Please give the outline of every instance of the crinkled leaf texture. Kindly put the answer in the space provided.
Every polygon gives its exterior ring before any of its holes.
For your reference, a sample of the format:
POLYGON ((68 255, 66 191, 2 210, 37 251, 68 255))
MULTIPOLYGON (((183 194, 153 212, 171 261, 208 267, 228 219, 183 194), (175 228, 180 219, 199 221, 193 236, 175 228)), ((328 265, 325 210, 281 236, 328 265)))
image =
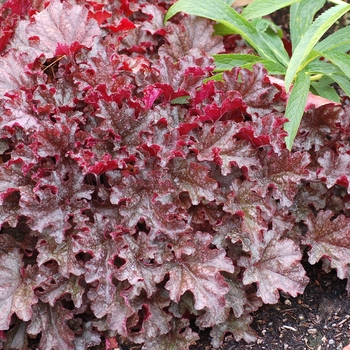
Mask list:
POLYGON ((223 81, 202 82, 213 75, 214 61, 210 55, 226 51, 222 38, 213 35, 213 22, 181 14, 164 27, 164 15, 173 1, 37 1, 5 1, 0 11, 0 348, 26 350, 33 345, 39 349, 86 349, 101 344, 111 346, 118 341, 140 344, 146 349, 170 349, 187 350, 199 337, 193 325, 200 329, 211 327, 212 346, 219 348, 226 333, 232 333, 236 340, 252 341, 257 337, 250 327, 253 312, 264 303, 276 303, 280 289, 294 296, 303 292, 308 280, 301 263, 303 247, 307 246, 311 264, 323 259, 324 268, 336 268, 340 278, 348 278, 348 220, 350 216, 349 157, 350 109, 311 97, 292 152, 286 150, 283 123, 287 97, 280 82, 268 76, 262 65, 256 65, 250 70, 236 68, 223 74, 223 81), (300 235, 300 226, 308 231, 300 235))
POLYGON ((59 0, 54 0, 49 3, 48 7, 34 16, 34 22, 28 25, 26 31, 29 42, 38 52, 45 54, 46 58, 74 53, 75 49, 71 46, 75 44, 91 47, 93 42, 93 38, 101 33, 96 21, 88 18, 88 10, 83 6, 71 5, 66 2, 61 3, 59 0))
POLYGON ((350 250, 350 239, 349 232, 350 222, 348 218, 343 215, 334 218, 334 213, 329 210, 325 211, 320 211, 316 218, 310 213, 307 219, 308 232, 303 241, 303 243, 309 245, 311 247, 308 252, 310 264, 314 264, 323 258, 330 260, 330 267, 337 269, 337 274, 340 279, 348 278, 348 270, 350 262, 349 256, 350 250))
POLYGON ((274 231, 270 230, 265 233, 258 249, 261 256, 248 258, 243 257, 239 260, 239 264, 247 268, 243 277, 243 283, 247 285, 255 282, 258 286, 258 290, 257 295, 262 298, 263 302, 272 304, 277 302, 279 298, 278 290, 282 290, 294 296, 298 293, 302 293, 308 282, 308 278, 305 276, 305 272, 300 262, 302 256, 299 247, 296 246, 293 241, 286 239, 281 240, 277 239, 274 231))
POLYGON ((1 252, 0 257, 0 307, 2 316, 0 323, 0 328, 3 330, 9 329, 11 317, 14 312, 22 320, 27 321, 31 319, 32 315, 32 305, 36 303, 38 299, 33 292, 33 286, 36 281, 31 279, 36 276, 35 275, 28 266, 27 271, 22 270, 22 258, 18 249, 11 249, 8 253, 4 252, 1 252), (26 274, 30 274, 27 279, 26 274))

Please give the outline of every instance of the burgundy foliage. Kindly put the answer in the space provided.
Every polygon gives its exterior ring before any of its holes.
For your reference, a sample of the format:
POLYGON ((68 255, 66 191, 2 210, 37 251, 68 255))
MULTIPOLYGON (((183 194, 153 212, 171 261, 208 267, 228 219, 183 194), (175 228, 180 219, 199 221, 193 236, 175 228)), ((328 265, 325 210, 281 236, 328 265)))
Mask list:
POLYGON ((311 96, 293 151, 285 149, 284 112, 287 96, 280 85, 268 77, 263 67, 258 65, 251 71, 236 68, 224 74, 224 81, 201 83, 213 74, 214 64, 210 54, 227 51, 221 38, 211 36, 213 31, 211 21, 179 15, 165 26, 162 20, 172 0, 69 1, 7 0, 0 10, 0 202, 0 341, 5 349, 28 349, 34 341, 38 349, 87 349, 103 342, 111 349, 116 340, 143 344, 143 349, 187 349, 199 339, 198 330, 210 327, 213 347, 219 347, 226 333, 232 333, 236 340, 254 341, 256 334, 250 329, 251 313, 265 303, 276 303, 280 290, 295 296, 303 291, 308 282, 301 260, 305 249, 312 265, 322 259, 325 269, 336 268, 339 278, 348 278, 350 259, 350 178, 349 111, 331 103, 318 105, 311 96))

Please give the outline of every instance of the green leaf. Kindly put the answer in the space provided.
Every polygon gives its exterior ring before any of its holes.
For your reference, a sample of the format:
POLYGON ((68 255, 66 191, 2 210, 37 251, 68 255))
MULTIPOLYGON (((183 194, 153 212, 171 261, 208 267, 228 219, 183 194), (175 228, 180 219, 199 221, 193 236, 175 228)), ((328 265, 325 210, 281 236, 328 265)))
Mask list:
MULTIPOLYGON (((322 74, 326 75, 321 79, 328 77, 332 82, 336 82, 344 91, 344 92, 350 96, 350 85, 349 78, 345 76, 345 74, 336 66, 333 63, 324 61, 313 61, 306 66, 305 69, 309 74, 322 74)), ((325 97, 318 91, 317 91, 319 95, 325 97)), ((334 97, 329 99, 331 99, 335 101, 334 97)))
POLYGON ((178 97, 170 101, 171 104, 187 104, 189 102, 190 98, 190 96, 180 96, 182 97, 178 97))
POLYGON ((326 51, 321 54, 327 59, 333 63, 334 65, 338 66, 347 77, 350 78, 350 59, 349 55, 341 52, 333 51, 326 51))
POLYGON ((283 36, 283 30, 277 25, 270 20, 263 18, 255 18, 257 19, 253 19, 251 22, 255 27, 257 29, 262 32, 266 32, 268 29, 272 29, 281 39, 283 36))
POLYGON ((230 70, 235 67, 239 66, 239 67, 247 63, 252 63, 261 62, 259 61, 263 59, 262 58, 258 56, 249 54, 214 54, 213 57, 215 61, 216 68, 215 68, 214 72, 220 72, 228 70, 230 70))
POLYGON ((280 64, 267 60, 263 59, 259 56, 246 54, 218 54, 213 56, 215 61, 216 67, 214 72, 220 72, 230 70, 235 67, 239 67, 250 68, 256 63, 262 63, 271 75, 281 75, 285 74, 285 67, 280 64))
POLYGON ((315 50, 320 52, 334 50, 342 52, 346 52, 350 50, 350 26, 348 26, 340 29, 333 33, 323 40, 318 43, 317 44, 314 48, 315 50))
POLYGON ((327 76, 323 76, 320 80, 316 82, 312 82, 310 88, 311 92, 320 96, 326 98, 335 102, 338 103, 340 102, 340 98, 339 96, 334 88, 329 85, 335 82, 334 81, 334 80, 327 76))
POLYGON ((306 0, 302 0, 293 4, 290 9, 290 32, 292 44, 294 50, 307 30, 311 25, 316 12, 324 6, 326 0, 312 0, 314 1, 306 0))
MULTIPOLYGON (((285 68, 280 66, 278 66, 273 62, 267 60, 263 60, 263 59, 258 63, 261 63, 268 72, 269 75, 284 75, 285 73, 285 68)), ((257 62, 255 63, 247 63, 241 66, 241 68, 245 68, 251 70, 252 70, 253 67, 257 62)))
POLYGON ((349 79, 341 75, 335 74, 334 74, 330 76, 342 89, 349 97, 350 95, 350 83, 349 79))
POLYGON ((276 11, 277 10, 288 6, 301 0, 255 0, 249 4, 242 12, 242 15, 247 19, 251 19, 264 16, 276 11))
POLYGON ((214 26, 214 31, 213 35, 218 35, 223 36, 233 34, 235 34, 235 31, 231 28, 230 28, 225 25, 221 23, 216 23, 214 26))
POLYGON ((288 101, 285 114, 286 117, 289 121, 285 123, 284 128, 288 133, 288 135, 285 139, 286 143, 288 149, 291 150, 294 140, 298 131, 299 127, 304 111, 309 91, 310 83, 310 76, 303 71, 298 74, 291 92, 288 101))
POLYGON ((329 62, 318 60, 317 61, 313 61, 306 65, 304 69, 304 70, 310 74, 325 74, 329 75, 336 74, 342 74, 342 72, 338 67, 333 64, 329 62))
POLYGON ((219 73, 203 80, 203 84, 208 82, 209 81, 213 80, 214 81, 224 81, 223 77, 223 73, 219 73))
POLYGON ((278 62, 279 61, 283 64, 288 64, 281 55, 279 48, 274 47, 265 33, 260 32, 249 22, 242 16, 236 12, 233 8, 229 6, 221 0, 179 0, 170 7, 165 17, 165 22, 180 11, 193 15, 204 17, 220 23, 228 27, 234 33, 241 35, 244 40, 257 51, 260 56, 269 60, 278 62))
POLYGON ((298 71, 302 69, 302 64, 318 41, 322 36, 330 27, 335 21, 348 11, 350 10, 350 5, 338 5, 333 7, 326 11, 316 19, 307 31, 295 49, 287 70, 285 80, 285 86, 287 93, 298 71))
POLYGON ((275 24, 268 20, 264 19, 256 19, 251 22, 259 31, 264 33, 266 42, 272 47, 274 48, 276 58, 283 64, 287 67, 290 60, 290 58, 287 52, 281 39, 283 32, 279 36, 279 28, 275 24))

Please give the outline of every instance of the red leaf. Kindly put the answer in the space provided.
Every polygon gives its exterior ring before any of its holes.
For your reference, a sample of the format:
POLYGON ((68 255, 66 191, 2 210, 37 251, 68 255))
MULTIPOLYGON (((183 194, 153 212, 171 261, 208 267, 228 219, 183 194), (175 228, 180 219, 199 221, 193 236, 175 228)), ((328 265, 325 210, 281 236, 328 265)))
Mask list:
POLYGON ((279 235, 271 230, 265 232, 260 242, 254 241, 255 247, 260 254, 248 258, 242 256, 239 260, 238 264, 246 268, 243 277, 243 283, 246 285, 253 283, 257 283, 258 287, 257 296, 261 297, 264 303, 268 303, 272 304, 277 303, 279 296, 278 290, 282 290, 296 298, 298 293, 302 293, 308 282, 305 272, 300 262, 302 255, 299 247, 291 239, 278 239, 279 235))
POLYGON ((82 211, 88 207, 86 200, 91 198, 91 194, 93 191, 92 186, 84 184, 84 178, 76 164, 72 163, 60 163, 55 170, 46 169, 42 174, 37 174, 39 180, 35 189, 32 193, 22 194, 20 202, 21 210, 21 214, 29 216, 31 219, 28 224, 33 230, 37 230, 42 233, 46 227, 45 232, 55 238, 57 243, 63 243, 65 233, 71 226, 70 222, 74 215, 79 216, 82 211))
POLYGON ((222 88, 226 90, 238 91, 241 95, 244 102, 247 106, 247 112, 252 115, 255 114, 259 115, 260 117, 268 114, 274 111, 274 105, 272 102, 278 91, 270 82, 267 76, 267 72, 260 63, 253 66, 253 71, 245 69, 234 68, 233 70, 224 72, 223 77, 225 81, 225 86, 222 88))
POLYGON ((209 334, 212 338, 211 344, 212 344, 214 348, 218 348, 223 343, 224 337, 226 333, 233 333, 234 337, 237 342, 243 339, 248 343, 251 342, 256 341, 257 337, 256 333, 252 330, 249 326, 252 321, 252 317, 248 316, 249 315, 244 315, 238 318, 232 315, 224 322, 216 325, 215 325, 209 334))
POLYGON ((163 335, 168 335, 171 330, 171 322, 173 318, 171 314, 166 309, 170 303, 168 296, 162 289, 159 289, 158 293, 151 298, 145 297, 140 297, 131 301, 131 305, 136 314, 128 320, 129 330, 129 338, 134 342, 139 343, 143 343, 150 339, 161 337, 163 335))
POLYGON ((301 153, 297 152, 292 154, 285 149, 280 155, 274 154, 269 155, 267 154, 262 155, 262 167, 255 170, 250 170, 249 175, 250 179, 256 181, 257 185, 253 188, 260 196, 265 197, 269 186, 273 186, 273 197, 280 200, 282 206, 288 206, 292 205, 295 196, 297 192, 299 183, 302 178, 308 178, 308 172, 305 167, 310 163, 310 155, 306 153, 301 153))
POLYGON ((172 323, 172 329, 169 333, 159 336, 155 338, 147 339, 143 347, 144 350, 162 350, 166 349, 187 350, 189 349, 190 345, 194 345, 199 338, 198 334, 192 331, 189 326, 189 322, 184 320, 178 320, 174 319, 172 323))
POLYGON ((75 243, 73 238, 69 237, 59 244, 55 241, 53 237, 47 236, 45 234, 44 238, 38 240, 37 247, 36 247, 39 253, 38 255, 37 262, 38 266, 42 265, 46 262, 54 260, 56 261, 59 267, 59 271, 63 277, 68 278, 73 278, 72 274, 78 276, 82 275, 86 271, 82 262, 78 262, 76 258, 76 254, 74 251, 74 247, 75 243))
POLYGON ((331 150, 325 152, 322 156, 318 158, 318 162, 322 168, 318 172, 318 178, 323 179, 325 182, 328 188, 330 188, 336 184, 342 185, 342 186, 350 188, 350 179, 349 175, 350 163, 350 156, 348 153, 348 147, 341 147, 337 149, 337 153, 331 150))
POLYGON ((72 312, 62 307, 61 303, 57 302, 54 307, 48 305, 41 302, 33 306, 33 317, 31 322, 27 328, 27 333, 35 336, 41 333, 40 343, 38 347, 42 349, 61 349, 74 350, 74 343, 73 345, 74 334, 72 330, 67 326, 66 321, 72 318, 73 316, 72 312))
MULTIPOLYGON (((255 250, 256 244, 255 240, 259 237, 262 231, 267 229, 272 217, 276 215, 276 203, 268 195, 264 198, 257 194, 254 190, 254 183, 245 180, 243 183, 237 181, 232 184, 233 193, 229 194, 224 206, 225 211, 239 216, 242 218, 242 222, 238 227, 240 234, 236 235, 230 235, 231 239, 234 237, 242 241, 244 250, 251 251, 255 250), (250 246, 246 246, 248 241, 251 242, 250 246)), ((219 231, 220 230, 224 229, 218 226, 219 231)))
POLYGON ((174 249, 177 254, 177 258, 173 261, 162 265, 162 269, 169 273, 169 280, 164 287, 170 292, 170 299, 178 302, 181 296, 188 290, 192 292, 194 296, 196 309, 200 310, 206 307, 213 312, 221 312, 218 310, 225 305, 225 296, 228 291, 228 286, 220 272, 223 271, 233 272, 234 268, 231 260, 224 256, 227 254, 222 250, 212 250, 207 247, 211 242, 211 237, 207 234, 196 233, 195 236, 187 236, 193 246, 190 253, 182 252, 174 244, 174 249))
POLYGON ((330 266, 337 269, 337 274, 340 279, 348 278, 348 266, 350 262, 350 235, 349 237, 350 220, 343 215, 340 215, 334 219, 334 213, 329 210, 325 211, 320 211, 316 217, 311 213, 307 218, 306 223, 308 227, 308 231, 302 243, 310 246, 310 250, 308 252, 309 258, 309 262, 313 264, 317 263, 320 259, 325 258, 330 260, 330 266))
POLYGON ((210 200, 214 200, 214 191, 217 187, 217 182, 213 179, 208 176, 208 169, 204 166, 194 162, 189 162, 181 158, 173 158, 169 163, 169 171, 173 178, 173 184, 177 187, 178 191, 187 191, 189 194, 193 204, 196 205, 203 199, 210 200))
POLYGON ((224 48, 221 36, 213 36, 213 28, 210 24, 209 20, 199 17, 192 17, 188 16, 183 18, 179 25, 171 23, 167 26, 168 33, 164 36, 168 41, 169 45, 163 45, 160 50, 161 54, 169 56, 175 61, 176 61, 180 58, 189 54, 193 51, 192 49, 200 49, 205 54, 210 55, 224 52, 224 48))
POLYGON ((26 64, 30 62, 30 55, 25 53, 19 55, 13 50, 11 50, 4 55, 0 61, 0 96, 4 97, 6 93, 9 93, 10 91, 19 89, 24 86, 29 88, 32 84, 32 79, 24 72, 23 68, 26 64))
POLYGON ((58 0, 52 0, 44 10, 34 15, 35 21, 27 26, 27 34, 32 46, 36 48, 40 53, 44 53, 47 59, 63 53, 57 51, 60 45, 64 45, 73 49, 70 53, 74 54, 74 43, 78 43, 87 47, 91 47, 93 42, 93 37, 100 35, 100 30, 96 21, 92 19, 88 20, 88 11, 85 7, 76 5, 71 5, 67 2, 62 3, 58 0), (35 40, 30 39, 35 37, 35 40))
POLYGON ((173 198, 174 188, 168 180, 160 178, 160 174, 155 171, 144 171, 139 175, 125 177, 120 185, 112 187, 111 199, 111 203, 116 204, 122 201, 126 200, 126 204, 120 207, 120 214, 125 218, 120 222, 123 226, 131 228, 135 227, 140 220, 144 220, 145 224, 150 230, 150 234, 153 238, 156 234, 164 233, 172 237, 189 229, 189 227, 186 223, 187 214, 179 208, 173 202, 173 198))
POLYGON ((144 233, 140 231, 137 241, 130 237, 124 236, 120 237, 116 237, 116 251, 118 258, 122 260, 124 264, 118 268, 114 275, 120 281, 128 280, 132 288, 130 292, 131 296, 139 295, 144 290, 149 298, 157 292, 157 287, 156 283, 162 280, 165 274, 158 270, 158 265, 162 261, 157 261, 158 259, 159 246, 151 242, 148 236, 144 233))
POLYGON ((24 269, 23 266, 22 257, 18 249, 11 249, 8 253, 4 252, 0 252, 0 307, 2 316, 0 320, 0 329, 4 330, 9 329, 12 314, 16 313, 19 318, 24 321, 29 321, 32 316, 32 307, 38 300, 33 291, 33 287, 35 283, 35 271, 30 267, 24 269))
POLYGON ((225 176, 231 172, 232 166, 244 167, 248 168, 259 164, 255 151, 249 142, 240 140, 236 140, 232 137, 237 133, 237 123, 228 122, 224 123, 216 123, 213 127, 209 124, 204 124, 200 132, 194 133, 201 142, 196 143, 190 148, 196 151, 198 160, 200 161, 207 160, 213 161, 220 165, 222 173, 225 176))

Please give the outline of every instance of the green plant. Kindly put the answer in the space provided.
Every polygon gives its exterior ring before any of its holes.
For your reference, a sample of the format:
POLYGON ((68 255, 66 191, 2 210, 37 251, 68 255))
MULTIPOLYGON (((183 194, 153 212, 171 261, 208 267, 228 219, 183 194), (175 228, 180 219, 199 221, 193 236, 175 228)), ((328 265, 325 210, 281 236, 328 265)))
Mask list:
POLYGON ((215 35, 240 34, 251 47, 255 49, 256 54, 220 54, 214 55, 216 66, 215 72, 219 73, 213 79, 221 79, 222 72, 238 66, 248 68, 259 62, 263 64, 270 75, 284 75, 286 93, 291 90, 285 114, 289 121, 285 125, 285 129, 288 133, 286 140, 287 149, 291 150, 296 135, 303 115, 309 91, 315 92, 323 97, 339 102, 339 97, 337 93, 330 85, 334 82, 338 84, 346 94, 350 96, 350 58, 347 52, 350 48, 350 26, 345 27, 321 40, 328 29, 341 17, 350 10, 350 5, 340 0, 328 1, 335 4, 314 20, 315 15, 324 5, 326 0, 255 0, 246 7, 240 14, 230 6, 233 1, 229 0, 180 0, 168 9, 166 21, 180 11, 190 14, 208 18, 217 22, 215 35), (281 31, 270 21, 261 17, 286 6, 290 6, 290 31, 293 55, 289 56, 283 44, 281 31))

